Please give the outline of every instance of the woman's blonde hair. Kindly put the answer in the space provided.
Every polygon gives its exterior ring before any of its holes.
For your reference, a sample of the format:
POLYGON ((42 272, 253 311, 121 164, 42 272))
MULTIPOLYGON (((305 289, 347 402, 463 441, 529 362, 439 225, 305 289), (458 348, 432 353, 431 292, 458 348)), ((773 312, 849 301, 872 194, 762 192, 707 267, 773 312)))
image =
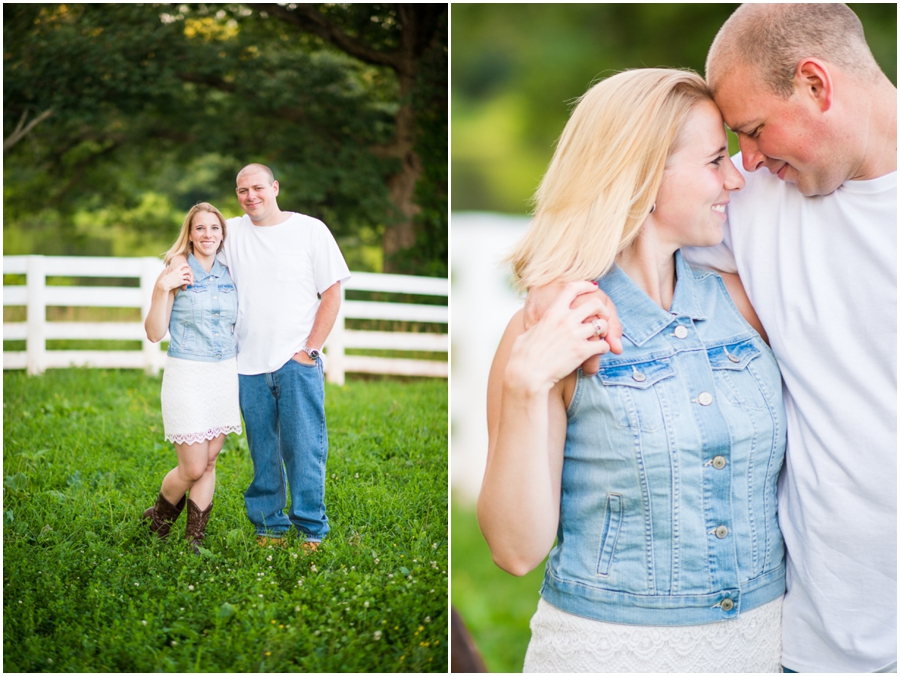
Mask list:
POLYGON ((693 71, 672 69, 637 69, 619 73, 592 86, 578 102, 560 138, 552 160, 534 198, 535 212, 529 231, 508 259, 513 269, 513 281, 520 290, 553 282, 597 279, 611 269, 617 254, 629 246, 637 235, 656 198, 667 158, 674 150, 680 128, 696 103, 713 99, 703 79, 693 71))
POLYGON ((193 246, 189 239, 193 216, 199 212, 206 212, 214 214, 218 219, 222 228, 222 240, 217 249, 217 253, 223 249, 226 233, 226 222, 224 218, 217 208, 206 202, 202 202, 197 204, 190 209, 185 218, 180 232, 176 241, 173 245, 164 255, 164 262, 166 266, 177 255, 182 255, 187 259, 189 254, 193 252, 193 246))

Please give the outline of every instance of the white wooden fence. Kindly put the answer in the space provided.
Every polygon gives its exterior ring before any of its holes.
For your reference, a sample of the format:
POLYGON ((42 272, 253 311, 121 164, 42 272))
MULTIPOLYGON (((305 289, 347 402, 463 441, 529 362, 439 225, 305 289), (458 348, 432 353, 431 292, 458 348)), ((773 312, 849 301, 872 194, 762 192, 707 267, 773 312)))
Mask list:
MULTIPOLYGON (((165 353, 147 339, 143 327, 143 319, 149 310, 153 286, 163 266, 159 258, 72 257, 58 256, 3 256, 3 274, 26 274, 26 285, 3 285, 3 305, 27 307, 27 321, 3 323, 3 340, 26 340, 26 351, 3 351, 3 369, 27 369, 29 374, 41 374, 45 369, 78 366, 108 368, 141 368, 153 375, 164 365, 165 353), (141 322, 76 322, 46 321, 47 306, 141 308, 141 322), (104 351, 46 350, 46 340, 142 340, 141 351, 104 351), (106 287, 46 286, 46 276, 93 278, 139 278, 140 287, 106 287)), ((448 377, 448 362, 345 354, 348 349, 403 351, 448 352, 449 340, 447 333, 417 333, 405 331, 366 331, 346 329, 346 319, 392 320, 402 322, 448 324, 449 306, 373 301, 343 300, 335 326, 326 343, 326 376, 330 383, 344 384, 344 373, 351 372, 440 377, 448 377)), ((448 279, 356 272, 342 291, 354 290, 448 297, 448 279)))

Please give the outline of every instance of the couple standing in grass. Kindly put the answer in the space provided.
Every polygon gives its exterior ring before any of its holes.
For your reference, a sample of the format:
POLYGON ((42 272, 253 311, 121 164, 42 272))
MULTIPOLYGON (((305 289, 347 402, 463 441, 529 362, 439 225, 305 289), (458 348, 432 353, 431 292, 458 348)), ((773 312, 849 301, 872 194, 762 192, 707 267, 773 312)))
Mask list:
POLYGON ((154 533, 163 538, 187 506, 186 538, 194 550, 202 543, 212 508, 215 483, 215 462, 227 434, 242 431, 242 413, 255 474, 245 494, 246 509, 260 545, 281 544, 293 525, 304 540, 303 549, 314 551, 329 530, 324 501, 327 434, 324 410, 324 368, 320 351, 336 319, 341 300, 340 284, 349 280, 349 270, 329 229, 318 219, 281 210, 276 202, 280 187, 268 166, 252 163, 238 172, 236 194, 246 215, 226 221, 217 209, 206 202, 194 206, 186 217, 179 238, 164 258, 167 266, 157 281, 145 326, 149 340, 157 342, 170 333, 161 397, 166 439, 175 444, 179 464, 165 476, 155 504, 143 513, 154 533), (291 490, 291 508, 286 516, 286 482, 291 490))

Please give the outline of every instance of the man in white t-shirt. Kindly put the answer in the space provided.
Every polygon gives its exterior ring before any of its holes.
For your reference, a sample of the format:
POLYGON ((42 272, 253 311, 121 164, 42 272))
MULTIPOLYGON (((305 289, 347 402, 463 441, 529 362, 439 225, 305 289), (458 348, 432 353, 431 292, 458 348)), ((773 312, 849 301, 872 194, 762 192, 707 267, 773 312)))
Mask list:
POLYGON ((779 517, 787 549, 787 591, 783 607, 783 661, 786 671, 897 671, 896 351, 897 347, 897 91, 872 58, 858 18, 843 4, 743 4, 721 28, 708 54, 706 76, 726 123, 739 137, 746 187, 731 197, 724 243, 713 249, 688 251, 687 260, 738 274, 767 333, 782 372, 788 422, 786 463, 779 484, 779 517))
MULTIPOLYGON (((881 71, 868 49, 860 22, 850 9, 840 4, 744 4, 724 24, 709 51, 706 76, 727 125, 738 134, 742 153, 734 159, 746 181, 745 189, 732 193, 721 246, 683 251, 689 263, 738 274, 766 332, 782 372, 788 424, 785 466, 779 484, 779 518, 787 548, 787 591, 783 607, 783 662, 786 672, 896 672, 897 658, 897 462, 896 318, 897 314, 897 90, 881 71)), ((551 296, 539 289, 526 307, 533 322, 551 296)), ((621 330, 611 307, 609 344, 618 352, 621 330)))
POLYGON ((341 285, 350 278, 349 270, 331 233, 319 219, 280 210, 277 203, 279 185, 268 166, 251 163, 237 175, 237 197, 246 215, 228 220, 222 260, 228 266, 238 292, 238 315, 235 327, 238 349, 237 362, 240 386, 240 403, 255 475, 245 494, 245 505, 259 544, 280 543, 293 525, 304 540, 304 548, 314 550, 329 531, 324 502, 325 468, 328 446, 324 407, 323 345, 334 324, 341 301, 341 285), (292 500, 289 513, 285 515, 287 483, 292 500))

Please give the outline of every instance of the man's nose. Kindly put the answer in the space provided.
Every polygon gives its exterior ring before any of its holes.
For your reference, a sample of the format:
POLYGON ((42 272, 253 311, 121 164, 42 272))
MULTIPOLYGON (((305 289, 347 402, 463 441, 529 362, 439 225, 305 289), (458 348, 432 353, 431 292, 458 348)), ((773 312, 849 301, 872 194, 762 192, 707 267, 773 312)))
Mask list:
POLYGON ((748 136, 742 135, 738 138, 741 151, 743 167, 748 171, 755 171, 764 165, 766 157, 759 149, 758 144, 748 136))

